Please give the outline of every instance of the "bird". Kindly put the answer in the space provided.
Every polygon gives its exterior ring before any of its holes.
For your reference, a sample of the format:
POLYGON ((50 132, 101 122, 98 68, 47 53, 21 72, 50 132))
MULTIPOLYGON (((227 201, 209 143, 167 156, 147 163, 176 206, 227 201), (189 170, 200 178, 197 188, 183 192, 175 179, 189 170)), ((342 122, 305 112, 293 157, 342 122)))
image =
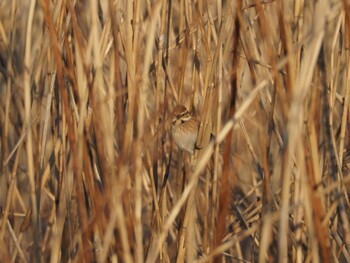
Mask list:
POLYGON ((200 124, 200 121, 196 118, 189 112, 185 106, 179 104, 175 106, 175 107, 171 115, 171 134, 173 139, 178 147, 183 150, 191 154, 194 154, 194 150, 197 148, 196 145, 200 124))

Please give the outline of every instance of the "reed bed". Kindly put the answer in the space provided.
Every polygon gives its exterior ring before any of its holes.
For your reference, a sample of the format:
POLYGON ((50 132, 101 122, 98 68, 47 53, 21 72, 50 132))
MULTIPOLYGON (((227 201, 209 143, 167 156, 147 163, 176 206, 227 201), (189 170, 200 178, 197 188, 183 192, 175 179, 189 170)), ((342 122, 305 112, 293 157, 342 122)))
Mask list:
POLYGON ((326 262, 350 262, 349 192, 350 144, 349 94, 350 84, 350 6, 348 1, 327 0, 309 1, 298 0, 192 1, 153 0, 149 1, 75 0, 0 0, 0 262, 326 262), (177 104, 185 105, 201 122, 196 151, 193 155, 178 149, 169 133, 171 112, 177 104))

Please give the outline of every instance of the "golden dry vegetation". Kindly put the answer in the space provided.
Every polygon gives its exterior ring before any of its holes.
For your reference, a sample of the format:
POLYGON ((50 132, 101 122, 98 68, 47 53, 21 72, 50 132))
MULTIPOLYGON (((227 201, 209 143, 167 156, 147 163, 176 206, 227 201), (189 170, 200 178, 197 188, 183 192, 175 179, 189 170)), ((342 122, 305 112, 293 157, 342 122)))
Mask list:
POLYGON ((350 262, 350 205, 349 201, 350 135, 349 101, 350 81, 350 3, 345 0, 264 0, 191 0, 169 1, 113 0, 0 0, 0 262, 350 262), (180 151, 172 141, 169 132, 171 113, 176 104, 184 104, 201 122, 195 155, 180 151))

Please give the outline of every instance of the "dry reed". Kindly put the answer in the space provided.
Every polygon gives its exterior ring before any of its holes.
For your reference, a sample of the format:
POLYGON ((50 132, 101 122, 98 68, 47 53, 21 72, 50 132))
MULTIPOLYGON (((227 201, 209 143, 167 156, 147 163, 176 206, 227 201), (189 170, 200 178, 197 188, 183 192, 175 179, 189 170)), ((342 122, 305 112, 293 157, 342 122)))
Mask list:
POLYGON ((350 4, 346 1, 327 0, 309 1, 298 0, 206 1, 165 0, 141 1, 99 1, 0 0, 0 262, 292 262, 350 262, 350 190, 350 120, 349 116, 350 76, 350 4), (186 106, 201 122, 197 152, 192 156, 179 150, 169 136, 169 115, 177 103, 186 106))

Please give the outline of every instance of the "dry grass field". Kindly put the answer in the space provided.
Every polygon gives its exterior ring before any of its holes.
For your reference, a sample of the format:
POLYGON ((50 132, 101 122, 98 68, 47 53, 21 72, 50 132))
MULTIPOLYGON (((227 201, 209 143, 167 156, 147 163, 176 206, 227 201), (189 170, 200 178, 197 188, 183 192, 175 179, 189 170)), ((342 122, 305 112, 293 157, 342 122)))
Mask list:
POLYGON ((282 262, 350 262, 350 115, 350 2, 345 0, 147 0, 0 0, 0 262, 282 262), (177 104, 184 105, 201 123, 194 154, 182 151, 171 137, 171 113, 177 104))

